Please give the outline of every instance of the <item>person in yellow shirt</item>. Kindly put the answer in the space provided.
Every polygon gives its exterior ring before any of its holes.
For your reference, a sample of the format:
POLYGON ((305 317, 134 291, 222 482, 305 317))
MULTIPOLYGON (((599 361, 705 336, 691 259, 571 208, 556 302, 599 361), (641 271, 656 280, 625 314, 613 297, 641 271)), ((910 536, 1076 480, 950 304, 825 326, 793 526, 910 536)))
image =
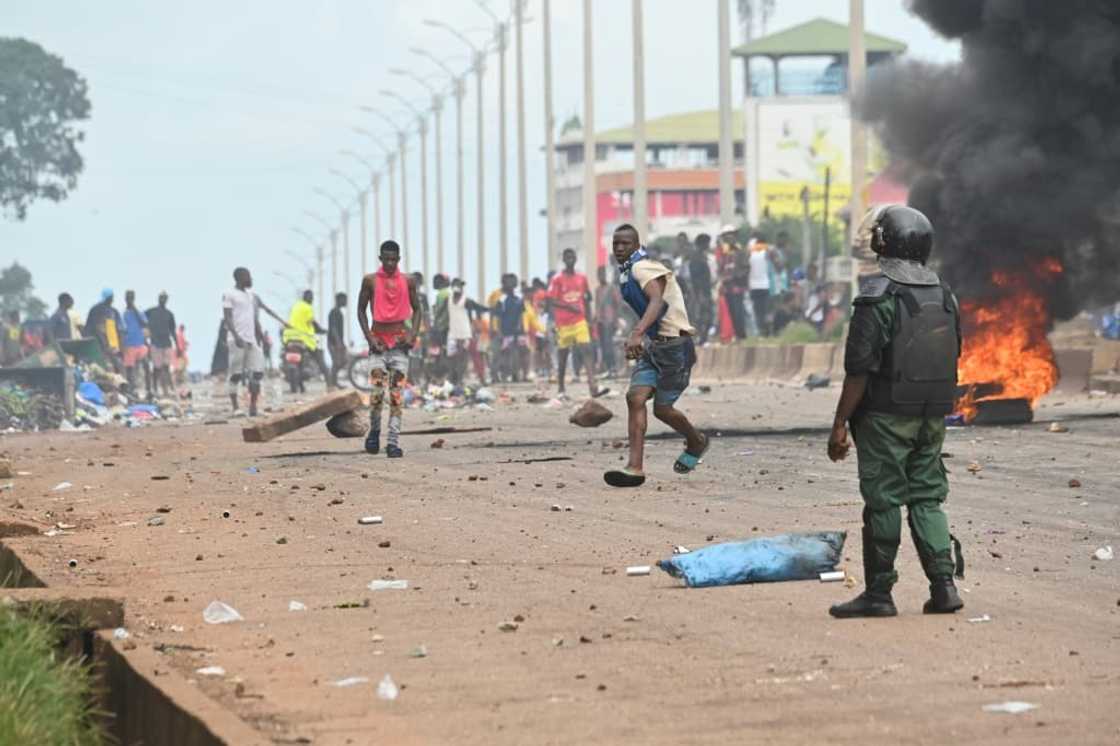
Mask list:
POLYGON ((285 347, 291 343, 301 344, 306 350, 306 354, 314 360, 327 382, 331 381, 326 365, 322 350, 320 349, 316 335, 325 334, 327 330, 319 325, 314 317, 313 298, 313 292, 308 290, 303 293, 302 298, 293 305, 289 314, 288 327, 283 330, 282 341, 285 347))

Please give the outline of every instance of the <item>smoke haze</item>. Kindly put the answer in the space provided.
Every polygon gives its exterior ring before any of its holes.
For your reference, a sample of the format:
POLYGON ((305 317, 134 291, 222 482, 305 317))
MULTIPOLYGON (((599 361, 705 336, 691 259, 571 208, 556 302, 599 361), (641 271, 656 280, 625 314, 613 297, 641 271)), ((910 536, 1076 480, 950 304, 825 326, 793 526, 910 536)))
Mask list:
POLYGON ((1120 256, 1120 3, 1102 0, 912 0, 909 8, 941 35, 962 41, 962 63, 946 66, 907 61, 876 67, 870 75, 860 114, 875 126, 894 159, 901 163, 911 186, 910 203, 930 216, 936 231, 935 255, 947 280, 963 297, 977 297, 989 290, 992 270, 1011 269, 1054 255, 1067 269, 1057 287, 1048 288, 1055 313, 1064 317, 1093 302, 1115 301, 1120 256))

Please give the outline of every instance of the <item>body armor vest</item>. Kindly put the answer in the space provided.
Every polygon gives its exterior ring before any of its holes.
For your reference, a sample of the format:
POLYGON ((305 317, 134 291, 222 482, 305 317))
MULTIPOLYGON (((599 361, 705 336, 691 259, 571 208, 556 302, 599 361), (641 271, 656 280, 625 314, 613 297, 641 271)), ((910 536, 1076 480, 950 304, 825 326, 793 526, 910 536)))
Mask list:
POLYGON ((950 290, 942 284, 926 286, 904 285, 891 281, 884 292, 892 296, 895 304, 895 318, 890 344, 884 352, 880 373, 871 376, 866 408, 871 411, 906 416, 945 416, 952 412, 955 404, 957 383, 957 368, 961 342, 958 306, 950 290))

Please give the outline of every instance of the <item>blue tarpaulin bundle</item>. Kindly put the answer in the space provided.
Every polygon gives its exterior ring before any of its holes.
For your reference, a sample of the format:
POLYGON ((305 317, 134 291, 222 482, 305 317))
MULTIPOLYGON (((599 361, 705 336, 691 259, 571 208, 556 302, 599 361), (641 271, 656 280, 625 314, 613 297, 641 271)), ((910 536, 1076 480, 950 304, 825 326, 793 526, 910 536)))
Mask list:
POLYGON ((833 571, 841 556, 847 533, 837 531, 782 535, 739 542, 717 544, 660 561, 658 566, 674 577, 682 578, 688 587, 706 587, 749 583, 817 579, 821 573, 833 571))

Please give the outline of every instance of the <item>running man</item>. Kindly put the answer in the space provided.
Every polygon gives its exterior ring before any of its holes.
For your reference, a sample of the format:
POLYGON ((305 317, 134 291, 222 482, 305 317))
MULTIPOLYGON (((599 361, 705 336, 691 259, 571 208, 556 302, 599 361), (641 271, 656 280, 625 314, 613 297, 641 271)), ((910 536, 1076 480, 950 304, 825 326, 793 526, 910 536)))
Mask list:
POLYGON ((250 396, 249 417, 257 416, 259 398, 264 371, 264 356, 261 344, 263 334, 259 319, 259 311, 263 310, 286 328, 288 324, 266 305, 252 290, 252 279, 249 269, 239 266, 234 271, 235 288, 223 292, 222 303, 229 355, 228 373, 228 391, 234 413, 238 411, 239 387, 242 382, 246 383, 250 396))
POLYGON ((569 355, 573 349, 580 355, 586 368, 590 395, 593 399, 608 392, 597 388, 595 377, 594 353, 591 348, 590 324, 592 296, 586 276, 575 271, 577 256, 574 249, 568 248, 562 254, 564 269, 552 278, 549 288, 547 305, 555 320, 557 333, 558 365, 558 392, 561 397, 566 396, 565 377, 569 355))
POLYGON ((604 479, 609 485, 619 487, 638 487, 646 481, 643 467, 644 441, 647 425, 647 401, 652 398, 654 416, 686 438, 686 447, 672 467, 679 474, 688 474, 699 465, 710 444, 710 438, 700 433, 674 405, 689 384, 691 371, 696 361, 693 337, 695 332, 689 321, 682 292, 671 270, 649 257, 635 228, 627 223, 614 230, 613 253, 619 266, 623 298, 639 318, 627 339, 625 348, 627 357, 637 361, 627 394, 629 445, 629 462, 624 469, 605 472, 604 479))
POLYGON ((369 345, 371 366, 370 429, 365 442, 365 450, 374 456, 380 452, 381 417, 386 385, 389 391, 389 410, 386 455, 390 458, 399 458, 404 455, 399 443, 403 405, 403 388, 407 377, 410 351, 414 345, 422 319, 422 309, 417 283, 399 270, 401 251, 396 241, 388 240, 380 245, 380 270, 363 278, 357 306, 357 316, 360 328, 369 345), (367 312, 373 313, 372 326, 367 312))

